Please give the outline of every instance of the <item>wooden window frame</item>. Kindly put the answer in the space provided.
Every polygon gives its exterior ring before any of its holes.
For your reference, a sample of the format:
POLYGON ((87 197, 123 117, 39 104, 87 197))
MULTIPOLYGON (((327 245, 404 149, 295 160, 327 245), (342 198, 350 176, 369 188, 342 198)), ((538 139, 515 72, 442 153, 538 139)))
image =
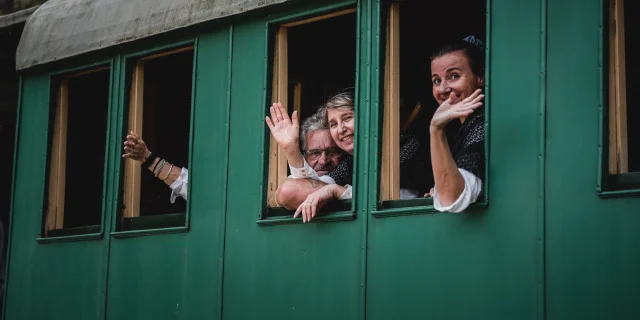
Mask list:
MULTIPOLYGON (((151 60, 188 51, 193 51, 195 60, 195 45, 188 45, 154 54, 149 55, 138 58, 134 63, 131 78, 129 98, 129 109, 127 126, 128 126, 127 132, 133 131, 141 133, 143 129, 144 91, 144 76, 145 62, 151 60)), ((121 217, 122 220, 129 218, 136 218, 140 217, 140 208, 141 180, 142 168, 139 163, 132 161, 126 161, 124 175, 124 188, 123 197, 125 205, 121 217)))
MULTIPOLYGON (((111 66, 105 66, 61 76, 56 89, 55 108, 56 106, 53 122, 53 126, 50 152, 48 161, 49 165, 48 181, 47 207, 44 222, 44 237, 63 235, 62 236, 68 235, 64 232, 60 232, 64 227, 66 180, 67 135, 68 117, 68 100, 69 92, 68 81, 70 79, 82 76, 111 69, 111 66)), ((87 230, 96 230, 95 226, 86 226, 87 230)), ((77 227, 76 229, 84 229, 85 227, 77 227)))
POLYGON ((628 172, 627 118, 625 56, 625 47, 624 8, 623 4, 624 0, 610 0, 609 7, 609 115, 609 174, 623 174, 628 172))
POLYGON ((382 153, 380 175, 380 201, 400 200, 400 4, 395 2, 390 5, 386 30, 387 39, 385 47, 384 90, 384 96, 382 144, 382 153))
MULTIPOLYGON (((273 49, 272 82, 271 103, 280 102, 287 111, 297 111, 300 115, 301 105, 301 99, 302 87, 300 83, 294 84, 294 93, 292 110, 288 107, 289 98, 288 63, 288 28, 332 18, 356 12, 356 8, 350 8, 339 11, 278 25, 275 32, 275 41, 273 49)), ((287 161, 284 152, 282 152, 271 134, 269 134, 270 138, 269 149, 267 195, 267 207, 272 208, 280 208, 276 205, 275 198, 278 187, 287 179, 287 161)))
POLYGON ((604 61, 603 65, 607 66, 608 72, 603 77, 608 86, 602 90, 608 90, 606 105, 601 115, 602 124, 607 130, 601 130, 604 149, 602 153, 603 160, 602 173, 599 178, 598 190, 601 197, 613 197, 631 195, 640 195, 640 172, 629 172, 628 159, 627 103, 625 41, 625 25, 624 0, 609 0, 603 9, 605 13, 604 17, 608 32, 603 37, 608 46, 602 49, 608 51, 608 61, 604 61))

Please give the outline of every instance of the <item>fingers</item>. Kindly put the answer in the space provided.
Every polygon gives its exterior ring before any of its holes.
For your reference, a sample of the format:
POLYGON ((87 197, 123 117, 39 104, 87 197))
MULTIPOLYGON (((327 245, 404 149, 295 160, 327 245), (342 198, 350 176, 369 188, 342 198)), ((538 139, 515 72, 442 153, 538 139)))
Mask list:
POLYGON ((288 115, 287 111, 280 103, 279 108, 280 112, 283 121, 289 121, 290 119, 288 115))
POLYGON ((316 215, 318 202, 318 198, 317 198, 315 199, 314 199, 310 206, 311 206, 311 215, 309 221, 312 217, 313 219, 316 215))
POLYGON ((277 115, 277 108, 275 103, 271 106, 270 110, 271 118, 275 126, 276 125, 277 125, 279 121, 277 115))
POLYGON ((275 111, 278 121, 283 121, 284 119, 282 112, 283 114, 283 109, 281 104, 280 103, 276 103, 275 111))
POLYGON ((267 116, 265 119, 266 123, 270 130, 273 130, 274 129, 274 125, 269 117, 267 116))
POLYGON ((449 104, 453 104, 457 99, 458 97, 455 92, 451 92, 447 100, 447 101, 449 104))
POLYGON ((294 126, 299 126, 298 117, 297 111, 295 111, 292 113, 292 117, 291 119, 294 126))
POLYGON ((305 203, 303 202, 297 209, 295 213, 294 214, 293 218, 297 218, 298 216, 302 211, 302 209, 305 203))

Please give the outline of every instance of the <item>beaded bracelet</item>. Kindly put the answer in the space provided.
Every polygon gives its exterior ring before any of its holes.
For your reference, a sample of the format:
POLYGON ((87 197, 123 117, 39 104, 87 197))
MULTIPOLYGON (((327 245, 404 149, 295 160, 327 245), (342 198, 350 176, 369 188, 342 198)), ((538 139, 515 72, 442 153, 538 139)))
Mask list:
POLYGON ((157 178, 160 173, 165 164, 167 163, 165 159, 162 159, 157 172, 154 173, 157 178))

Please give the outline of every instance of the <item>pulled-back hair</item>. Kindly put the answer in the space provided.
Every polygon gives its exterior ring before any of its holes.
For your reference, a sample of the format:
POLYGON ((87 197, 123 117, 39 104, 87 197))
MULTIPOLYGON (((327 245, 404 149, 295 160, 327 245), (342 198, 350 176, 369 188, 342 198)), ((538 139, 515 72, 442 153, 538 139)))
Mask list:
POLYGON ((442 43, 433 53, 430 58, 430 61, 450 53, 461 51, 465 54, 469 62, 470 67, 473 73, 477 76, 484 76, 485 60, 482 42, 472 36, 453 42, 442 43))

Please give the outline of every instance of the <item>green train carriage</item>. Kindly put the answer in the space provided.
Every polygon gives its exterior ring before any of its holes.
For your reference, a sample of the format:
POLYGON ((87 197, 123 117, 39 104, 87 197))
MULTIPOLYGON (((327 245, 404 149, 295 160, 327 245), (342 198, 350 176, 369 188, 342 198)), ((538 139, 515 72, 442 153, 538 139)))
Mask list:
POLYGON ((636 100, 632 89, 638 74, 631 42, 638 28, 631 23, 640 8, 630 0, 472 1, 334 1, 323 3, 308 1, 74 1, 49 0, 27 22, 18 48, 16 65, 21 79, 11 210, 10 235, 3 317, 9 319, 626 319, 638 317, 639 262, 640 164, 636 100), (429 93, 428 58, 432 43, 473 33, 486 44, 485 197, 460 214, 437 212, 429 199, 399 200, 392 172, 398 171, 397 137, 402 126, 424 133, 430 113, 437 107, 429 93), (264 119, 271 101, 282 101, 305 118, 330 95, 347 87, 355 87, 357 132, 352 200, 339 202, 308 225, 270 201, 286 173, 286 164, 270 138, 264 119), (130 129, 141 133, 152 149, 190 171, 188 201, 169 202, 170 190, 121 155, 123 138, 130 129))

